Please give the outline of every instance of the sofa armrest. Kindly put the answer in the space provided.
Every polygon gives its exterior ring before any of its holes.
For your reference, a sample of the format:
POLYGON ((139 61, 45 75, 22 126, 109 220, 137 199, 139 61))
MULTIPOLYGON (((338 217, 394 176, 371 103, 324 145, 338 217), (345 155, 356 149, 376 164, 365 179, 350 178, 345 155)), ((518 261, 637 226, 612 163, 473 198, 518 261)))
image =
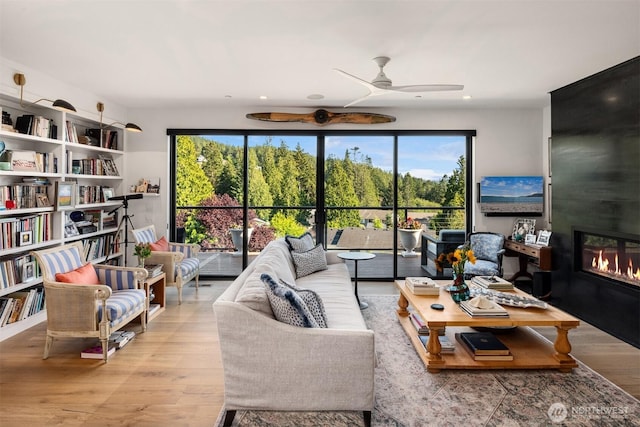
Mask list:
POLYGON ((345 263, 344 259, 339 258, 338 256, 338 252, 333 252, 325 251, 326 261, 328 265, 332 264, 345 263))
POLYGON ((364 329, 357 330, 295 327, 269 318, 238 303, 217 300, 213 305, 217 321, 225 384, 225 408, 231 409, 312 410, 373 410, 375 354, 373 331, 364 329))

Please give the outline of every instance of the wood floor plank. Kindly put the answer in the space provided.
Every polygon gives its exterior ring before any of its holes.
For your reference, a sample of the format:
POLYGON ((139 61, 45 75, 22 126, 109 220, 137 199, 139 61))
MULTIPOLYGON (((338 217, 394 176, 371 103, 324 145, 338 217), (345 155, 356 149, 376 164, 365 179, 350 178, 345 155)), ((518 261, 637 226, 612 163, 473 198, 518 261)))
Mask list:
MULTIPOLYGON (((212 426, 222 408, 224 393, 221 360, 212 303, 227 286, 228 281, 216 281, 196 292, 191 286, 184 289, 182 305, 178 305, 175 289, 167 290, 167 309, 148 325, 147 333, 137 335, 132 342, 119 351, 105 364, 98 360, 80 359, 80 351, 92 344, 93 340, 79 339, 55 340, 49 360, 42 360, 46 324, 41 324, 0 343, 0 402, 2 427, 47 425, 82 426, 103 425, 160 426, 169 425, 212 426)), ((640 399, 640 351, 586 324, 570 332, 573 355, 634 396, 640 399)), ((367 295, 397 295, 392 283, 359 282, 359 295, 366 300, 367 295)), ((555 328, 542 328, 541 334, 555 340, 555 328)), ((134 325, 133 330, 139 332, 139 325, 134 325)))

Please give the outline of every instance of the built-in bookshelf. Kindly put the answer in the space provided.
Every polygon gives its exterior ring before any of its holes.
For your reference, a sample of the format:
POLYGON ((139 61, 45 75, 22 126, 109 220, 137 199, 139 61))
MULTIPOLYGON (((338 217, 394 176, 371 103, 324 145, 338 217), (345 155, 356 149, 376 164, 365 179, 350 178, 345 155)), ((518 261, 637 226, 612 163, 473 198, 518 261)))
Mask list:
POLYGON ((119 248, 117 238, 120 201, 109 200, 110 196, 122 195, 124 188, 122 183, 124 135, 122 127, 104 127, 96 120, 81 113, 62 112, 44 104, 21 104, 19 99, 0 94, 0 109, 3 121, 0 137, 2 151, 0 155, 0 342, 46 319, 46 298, 39 269, 30 251, 81 240, 88 260, 95 263, 122 264, 123 254, 119 248), (5 313, 10 308, 14 313, 5 313), (69 195, 62 191, 73 191, 69 195))

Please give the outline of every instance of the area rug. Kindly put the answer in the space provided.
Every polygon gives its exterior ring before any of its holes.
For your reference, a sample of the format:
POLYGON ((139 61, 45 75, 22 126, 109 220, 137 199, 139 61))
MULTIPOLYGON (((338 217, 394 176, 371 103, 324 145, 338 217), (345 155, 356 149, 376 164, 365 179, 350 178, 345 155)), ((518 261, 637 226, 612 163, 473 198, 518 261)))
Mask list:
MULTIPOLYGON (((374 330, 378 363, 375 373, 375 406, 372 418, 373 426, 415 427, 428 426, 526 426, 552 425, 581 426, 589 425, 606 426, 640 426, 640 402, 630 395, 581 363, 570 373, 562 373, 552 370, 441 371, 437 374, 429 374, 396 318, 397 296, 371 296, 364 299, 370 307, 362 312, 368 327, 374 330)), ((235 427, 260 426, 287 427, 320 426, 342 427, 363 425, 362 412, 298 412, 238 411, 233 423, 235 427)), ((215 424, 222 427, 224 409, 215 424)))

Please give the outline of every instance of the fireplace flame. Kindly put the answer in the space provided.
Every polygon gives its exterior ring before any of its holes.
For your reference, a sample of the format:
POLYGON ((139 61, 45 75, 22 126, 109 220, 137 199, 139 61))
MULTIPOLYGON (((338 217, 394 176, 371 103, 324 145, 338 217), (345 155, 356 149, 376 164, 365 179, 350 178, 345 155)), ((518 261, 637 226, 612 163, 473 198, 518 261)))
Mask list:
POLYGON ((633 261, 630 258, 625 272, 622 271, 619 265, 618 253, 615 254, 614 259, 615 268, 610 269, 610 260, 603 256, 603 250, 600 250, 597 256, 594 256, 592 260, 591 267, 596 270, 610 275, 621 276, 640 281, 640 266, 636 267, 635 272, 634 271, 633 261))

